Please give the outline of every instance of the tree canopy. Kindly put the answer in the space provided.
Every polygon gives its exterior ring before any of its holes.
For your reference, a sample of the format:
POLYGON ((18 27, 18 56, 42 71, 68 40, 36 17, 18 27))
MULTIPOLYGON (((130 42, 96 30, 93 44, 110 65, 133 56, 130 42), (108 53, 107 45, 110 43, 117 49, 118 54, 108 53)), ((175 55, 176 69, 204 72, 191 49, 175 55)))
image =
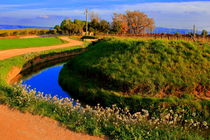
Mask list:
POLYGON ((201 35, 205 37, 206 36, 208 35, 208 31, 206 30, 202 30, 202 31, 201 35))
MULTIPOLYGON (((120 34, 133 33, 135 34, 140 33, 144 33, 144 32, 153 30, 155 26, 154 20, 153 19, 148 17, 146 14, 139 11, 128 11, 124 14, 120 13, 114 13, 113 17, 112 22, 107 22, 109 21, 103 19, 101 20, 99 16, 93 12, 91 12, 90 17, 91 21, 88 23, 89 31, 89 32, 98 33, 116 33, 120 34)), ((83 21, 76 19, 72 22, 70 19, 66 19, 62 21, 60 25, 57 25, 53 28, 60 34, 66 34, 70 35, 77 34, 81 34, 86 31, 85 30, 85 21, 83 21)))
POLYGON ((155 25, 155 24, 153 19, 148 17, 146 14, 139 11, 127 11, 126 14, 122 14, 114 13, 113 22, 112 24, 113 26, 114 31, 116 31, 120 33, 143 33, 147 31, 148 30, 150 31, 154 29, 155 25))

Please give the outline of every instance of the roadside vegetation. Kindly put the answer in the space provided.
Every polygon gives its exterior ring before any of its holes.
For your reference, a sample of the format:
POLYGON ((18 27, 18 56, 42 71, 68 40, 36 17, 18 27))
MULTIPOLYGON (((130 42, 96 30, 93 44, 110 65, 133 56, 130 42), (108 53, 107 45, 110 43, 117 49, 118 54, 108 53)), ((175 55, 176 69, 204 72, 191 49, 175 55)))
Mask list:
POLYGON ((7 91, 7 97, 4 99, 1 98, 1 102, 6 103, 13 107, 25 112, 29 112, 34 114, 46 116, 56 120, 71 130, 88 134, 102 137, 106 136, 111 139, 121 139, 125 140, 138 139, 146 139, 150 140, 165 139, 190 139, 200 140, 209 139, 209 127, 206 121, 198 121, 194 119, 198 114, 194 113, 192 114, 188 114, 188 110, 182 109, 175 111, 173 109, 169 109, 161 113, 159 117, 155 117, 150 114, 147 110, 139 110, 141 112, 131 113, 126 109, 121 109, 114 105, 113 106, 104 108, 99 105, 92 107, 88 106, 81 107, 81 104, 77 103, 74 107, 72 104, 73 100, 67 98, 63 99, 59 99, 56 97, 52 97, 49 95, 43 96, 43 93, 37 92, 26 87, 22 85, 18 85, 13 88, 7 91))
POLYGON ((55 37, 47 37, 41 38, 42 37, 38 38, 34 38, 20 39, 12 39, 4 40, 0 40, 0 50, 15 49, 23 48, 38 47, 54 45, 56 45, 64 43, 65 42, 60 39, 55 37))

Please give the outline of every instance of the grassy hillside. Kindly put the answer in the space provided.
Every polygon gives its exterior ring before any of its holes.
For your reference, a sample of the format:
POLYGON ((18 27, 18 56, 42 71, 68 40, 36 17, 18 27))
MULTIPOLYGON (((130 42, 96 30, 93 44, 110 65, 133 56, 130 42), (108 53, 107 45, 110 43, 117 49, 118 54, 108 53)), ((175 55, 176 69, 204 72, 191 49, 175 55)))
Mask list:
POLYGON ((132 95, 181 95, 186 93, 201 92, 205 93, 210 90, 210 44, 196 44, 179 41, 169 41, 169 42, 157 40, 149 40, 145 41, 131 40, 108 39, 92 47, 88 52, 73 59, 68 63, 68 67, 75 71, 77 71, 84 76, 97 79, 104 89, 116 91, 121 94, 132 95))
POLYGON ((142 40, 108 38, 95 45, 90 47, 88 51, 70 60, 64 67, 60 73, 59 81, 62 87, 75 97, 89 104, 95 105, 99 103, 104 106, 109 106, 115 104, 122 108, 128 107, 132 112, 136 112, 142 109, 147 109, 153 114, 160 114, 163 110, 171 108, 178 110, 183 107, 188 110, 188 113, 196 112, 200 113, 200 117, 203 118, 209 119, 210 101, 203 100, 199 100, 195 97, 194 93, 206 94, 210 87, 210 48, 209 44, 190 43, 181 41, 142 40))
POLYGON ((14 49, 23 48, 36 47, 47 46, 61 44, 64 42, 58 38, 54 37, 45 37, 43 38, 36 38, 20 39, 14 39, 4 40, 0 40, 0 50, 14 49))

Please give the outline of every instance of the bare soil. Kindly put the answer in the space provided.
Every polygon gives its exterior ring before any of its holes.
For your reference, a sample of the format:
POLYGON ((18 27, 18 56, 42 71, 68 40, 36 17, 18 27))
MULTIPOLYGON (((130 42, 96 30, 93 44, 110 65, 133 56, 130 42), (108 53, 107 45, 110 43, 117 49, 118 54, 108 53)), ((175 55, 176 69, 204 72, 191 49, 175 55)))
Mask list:
POLYGON ((66 128, 61 126, 58 122, 53 120, 46 117, 37 116, 27 113, 21 113, 20 111, 8 108, 7 106, 1 105, 0 106, 0 139, 3 140, 101 140, 102 138, 87 135, 79 133, 76 133, 66 129, 66 128))

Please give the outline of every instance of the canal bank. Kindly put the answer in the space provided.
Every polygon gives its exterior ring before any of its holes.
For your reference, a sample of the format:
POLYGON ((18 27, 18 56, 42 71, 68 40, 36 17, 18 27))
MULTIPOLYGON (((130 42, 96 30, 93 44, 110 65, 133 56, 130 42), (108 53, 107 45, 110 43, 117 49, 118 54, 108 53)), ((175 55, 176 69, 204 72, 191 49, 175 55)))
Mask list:
POLYGON ((38 56, 36 56, 22 65, 22 67, 14 66, 12 68, 9 72, 7 76, 6 80, 8 84, 13 84, 19 80, 22 76, 28 74, 26 73, 31 73, 34 71, 38 71, 44 68, 49 67, 58 63, 60 63, 66 61, 72 57, 81 53, 87 50, 87 48, 78 48, 76 47, 75 49, 69 50, 62 52, 52 53, 46 54, 42 54, 38 56))

